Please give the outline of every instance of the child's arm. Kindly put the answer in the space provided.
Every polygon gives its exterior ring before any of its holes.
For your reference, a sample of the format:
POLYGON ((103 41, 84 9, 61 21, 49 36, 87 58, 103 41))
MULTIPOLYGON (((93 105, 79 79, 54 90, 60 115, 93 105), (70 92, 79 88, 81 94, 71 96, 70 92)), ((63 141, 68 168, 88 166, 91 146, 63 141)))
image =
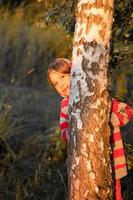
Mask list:
POLYGON ((60 125, 61 135, 64 141, 67 143, 68 135, 68 98, 64 98, 61 103, 61 107, 60 118, 60 125))

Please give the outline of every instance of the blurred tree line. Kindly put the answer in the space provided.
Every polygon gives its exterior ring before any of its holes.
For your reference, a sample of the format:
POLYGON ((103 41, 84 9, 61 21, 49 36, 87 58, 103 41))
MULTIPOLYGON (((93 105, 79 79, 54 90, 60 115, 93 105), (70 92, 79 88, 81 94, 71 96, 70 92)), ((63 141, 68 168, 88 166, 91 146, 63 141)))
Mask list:
POLYGON ((20 86, 42 88, 47 84, 46 77, 46 73, 47 67, 50 61, 59 56, 62 57, 70 57, 71 53, 71 42, 70 37, 66 34, 61 26, 57 26, 50 23, 48 24, 43 21, 41 15, 44 15, 44 10, 41 1, 40 3, 32 1, 32 3, 21 5, 14 9, 14 6, 12 9, 8 7, 3 6, 0 10, 0 34, 1 42, 0 47, 1 51, 0 56, 0 82, 2 83, 20 86))
MULTIPOLYGON (((1 0, 0 3, 1 7, 0 12, 1 17, 0 20, 0 34, 1 42, 0 46, 1 50, 0 61, 0 79, 2 83, 14 84, 24 86, 41 88, 45 85, 47 85, 46 80, 46 72, 48 64, 50 61, 59 56, 71 58, 72 48, 72 43, 75 21, 75 16, 74 14, 77 1, 71 0, 62 0, 58 1, 50 0, 22 0, 18 1, 12 0, 1 0)), ((117 0, 115 3, 114 24, 113 25, 111 45, 111 54, 109 78, 109 86, 112 96, 116 96, 122 99, 133 99, 133 93, 130 89, 133 87, 132 74, 133 69, 132 65, 133 59, 133 43, 132 45, 133 37, 133 0, 117 0)))

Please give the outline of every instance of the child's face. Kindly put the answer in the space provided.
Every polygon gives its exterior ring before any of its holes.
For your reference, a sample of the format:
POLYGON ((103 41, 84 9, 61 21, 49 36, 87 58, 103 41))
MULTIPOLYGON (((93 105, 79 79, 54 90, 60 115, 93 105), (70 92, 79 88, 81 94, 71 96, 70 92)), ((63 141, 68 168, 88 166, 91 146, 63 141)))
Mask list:
POLYGON ((70 90, 70 74, 64 74, 56 72, 51 72, 50 76, 50 80, 51 80, 53 85, 59 94, 64 97, 67 96, 69 96, 70 90))

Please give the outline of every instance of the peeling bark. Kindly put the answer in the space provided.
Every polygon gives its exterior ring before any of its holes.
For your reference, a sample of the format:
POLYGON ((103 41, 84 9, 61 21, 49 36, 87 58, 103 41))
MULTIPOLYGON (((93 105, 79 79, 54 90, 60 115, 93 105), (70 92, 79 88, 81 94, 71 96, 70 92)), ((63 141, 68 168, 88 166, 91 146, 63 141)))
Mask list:
POLYGON ((112 181, 110 157, 110 130, 108 124, 109 120, 110 102, 107 90, 107 68, 109 60, 109 43, 111 32, 113 13, 113 0, 79 0, 76 11, 76 21, 74 38, 73 43, 73 63, 71 76, 72 76, 70 100, 69 104, 70 124, 69 132, 70 135, 68 145, 68 156, 69 190, 69 200, 112 200, 112 181))

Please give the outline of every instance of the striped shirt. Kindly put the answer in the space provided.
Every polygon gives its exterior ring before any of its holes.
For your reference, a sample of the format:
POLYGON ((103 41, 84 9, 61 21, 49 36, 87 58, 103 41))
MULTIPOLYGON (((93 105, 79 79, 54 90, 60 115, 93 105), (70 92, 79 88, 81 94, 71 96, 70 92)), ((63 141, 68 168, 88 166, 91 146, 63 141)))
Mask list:
MULTIPOLYGON (((128 123, 129 121, 133 116, 133 112, 132 110, 126 103, 120 102, 116 99, 112 99, 111 119, 111 123, 112 123, 114 129, 112 134, 111 137, 112 155, 113 164, 112 162, 113 171, 115 172, 115 179, 119 179, 127 175, 126 161, 125 156, 123 144, 121 135, 120 128, 121 127, 128 123)), ((64 141, 67 143, 68 133, 68 109, 69 97, 65 97, 62 101, 61 104, 60 121, 60 125, 61 135, 64 141)))
POLYGON ((61 103, 61 107, 60 118, 60 125, 61 135, 64 141, 67 142, 68 134, 68 109, 69 97, 65 97, 65 99, 64 97, 61 103))

